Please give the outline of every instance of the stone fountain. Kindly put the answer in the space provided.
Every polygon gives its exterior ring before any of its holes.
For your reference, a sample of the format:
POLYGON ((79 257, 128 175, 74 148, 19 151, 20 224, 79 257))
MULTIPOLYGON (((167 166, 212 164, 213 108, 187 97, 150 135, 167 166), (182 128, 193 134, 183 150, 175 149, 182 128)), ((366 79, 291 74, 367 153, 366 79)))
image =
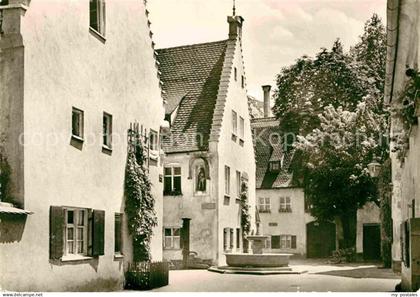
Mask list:
POLYGON ((279 253, 263 253, 264 246, 266 241, 269 236, 263 235, 260 234, 260 221, 258 209, 256 209, 256 233, 248 236, 246 238, 251 244, 252 253, 225 253, 227 266, 213 267, 209 268, 210 271, 222 273, 231 273, 254 274, 280 274, 293 273, 297 274, 302 272, 293 271, 288 265, 290 256, 293 254, 279 253))

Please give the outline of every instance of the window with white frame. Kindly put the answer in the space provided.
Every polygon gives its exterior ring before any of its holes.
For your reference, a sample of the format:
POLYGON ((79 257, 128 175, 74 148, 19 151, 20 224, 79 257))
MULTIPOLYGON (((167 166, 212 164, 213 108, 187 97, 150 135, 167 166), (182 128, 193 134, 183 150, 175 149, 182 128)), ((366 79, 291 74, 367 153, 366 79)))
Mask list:
POLYGON ((271 236, 271 248, 274 249, 296 249, 297 247, 297 237, 294 235, 275 235, 271 236))
POLYGON ((176 166, 172 167, 165 167, 164 170, 164 195, 173 195, 173 196, 182 194, 181 183, 181 167, 177 167, 176 166))
POLYGON ((285 249, 295 249, 296 247, 296 236, 290 235, 280 235, 280 248, 285 249))
POLYGON ((270 198, 266 197, 263 197, 259 198, 259 212, 270 212, 271 207, 270 206, 270 198))
POLYGON ((232 134, 235 136, 237 136, 238 132, 238 128, 237 119, 238 117, 236 112, 232 110, 232 134))
POLYGON ((73 259, 77 259, 88 256, 96 257, 104 255, 105 229, 105 211, 102 210, 60 206, 50 206, 50 240, 49 245, 50 259, 54 260, 73 259))
POLYGON ((240 198, 241 192, 241 173, 240 171, 236 171, 236 183, 237 197, 240 198))
POLYGON ((102 35, 105 36, 105 0, 90 0, 89 10, 90 12, 90 28, 102 35))
POLYGON ((109 114, 104 112, 103 115, 103 146, 107 148, 111 149, 112 145, 112 115, 109 114))
POLYGON ((156 131, 152 130, 150 130, 149 136, 150 150, 153 151, 157 151, 159 150, 158 143, 159 145, 158 138, 158 133, 156 131))
POLYGON ((84 112, 81 110, 73 107, 72 110, 72 136, 81 139, 83 139, 84 135, 84 112))
POLYGON ((271 161, 269 164, 270 168, 269 168, 271 172, 279 172, 281 168, 280 162, 278 161, 271 161))
POLYGON ((164 248, 167 249, 179 249, 181 248, 180 241, 180 228, 165 228, 164 233, 164 248))
POLYGON ((280 197, 280 203, 279 212, 292 212, 291 203, 291 198, 289 197, 280 197))
POLYGON ((65 220, 66 224, 65 225, 65 255, 87 255, 87 210, 83 209, 66 209, 65 212, 66 213, 65 220))
POLYGON ((230 196, 230 168, 229 166, 225 166, 225 194, 226 196, 230 196))
POLYGON ((244 140, 244 118, 240 117, 239 118, 239 136, 241 140, 244 140))

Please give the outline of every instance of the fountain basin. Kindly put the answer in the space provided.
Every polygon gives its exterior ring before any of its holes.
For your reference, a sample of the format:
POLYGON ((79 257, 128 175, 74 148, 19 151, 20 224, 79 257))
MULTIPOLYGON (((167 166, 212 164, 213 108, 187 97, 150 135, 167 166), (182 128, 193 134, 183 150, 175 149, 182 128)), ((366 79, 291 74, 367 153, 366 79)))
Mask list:
POLYGON ((292 254, 288 254, 284 253, 280 254, 257 254, 235 253, 225 253, 226 258, 226 262, 228 266, 235 267, 287 267, 289 263, 289 259, 292 254))

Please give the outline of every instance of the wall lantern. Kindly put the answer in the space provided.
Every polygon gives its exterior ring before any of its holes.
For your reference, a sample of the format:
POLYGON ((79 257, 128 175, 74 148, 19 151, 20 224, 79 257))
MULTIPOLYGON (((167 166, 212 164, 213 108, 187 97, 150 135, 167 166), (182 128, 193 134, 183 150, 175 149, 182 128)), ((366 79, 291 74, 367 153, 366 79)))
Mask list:
POLYGON ((378 161, 378 158, 374 154, 372 162, 367 165, 369 171, 369 175, 373 178, 374 178, 378 177, 381 169, 381 165, 378 161))

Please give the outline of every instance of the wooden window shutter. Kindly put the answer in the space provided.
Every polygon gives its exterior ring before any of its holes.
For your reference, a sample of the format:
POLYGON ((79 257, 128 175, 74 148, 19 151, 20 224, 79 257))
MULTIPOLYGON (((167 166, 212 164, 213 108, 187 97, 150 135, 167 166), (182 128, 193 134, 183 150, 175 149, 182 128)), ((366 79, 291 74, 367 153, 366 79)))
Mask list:
POLYGON ((98 8, 99 10, 98 4, 98 0, 90 0, 90 26, 94 29, 98 31, 99 28, 98 23, 99 25, 98 14, 98 8))
POLYGON ((64 251, 64 232, 65 214, 65 210, 61 207, 55 206, 51 206, 50 209, 50 259, 55 259, 53 260, 61 259, 63 255, 64 251))
POLYGON ((93 210, 93 216, 92 237, 92 256, 99 256, 104 255, 104 244, 105 222, 105 211, 101 210, 93 210))
POLYGON ((271 247, 274 249, 279 249, 280 247, 280 236, 271 236, 271 247))
POLYGON ((293 235, 291 237, 291 247, 292 249, 296 249, 297 247, 297 237, 293 235))

